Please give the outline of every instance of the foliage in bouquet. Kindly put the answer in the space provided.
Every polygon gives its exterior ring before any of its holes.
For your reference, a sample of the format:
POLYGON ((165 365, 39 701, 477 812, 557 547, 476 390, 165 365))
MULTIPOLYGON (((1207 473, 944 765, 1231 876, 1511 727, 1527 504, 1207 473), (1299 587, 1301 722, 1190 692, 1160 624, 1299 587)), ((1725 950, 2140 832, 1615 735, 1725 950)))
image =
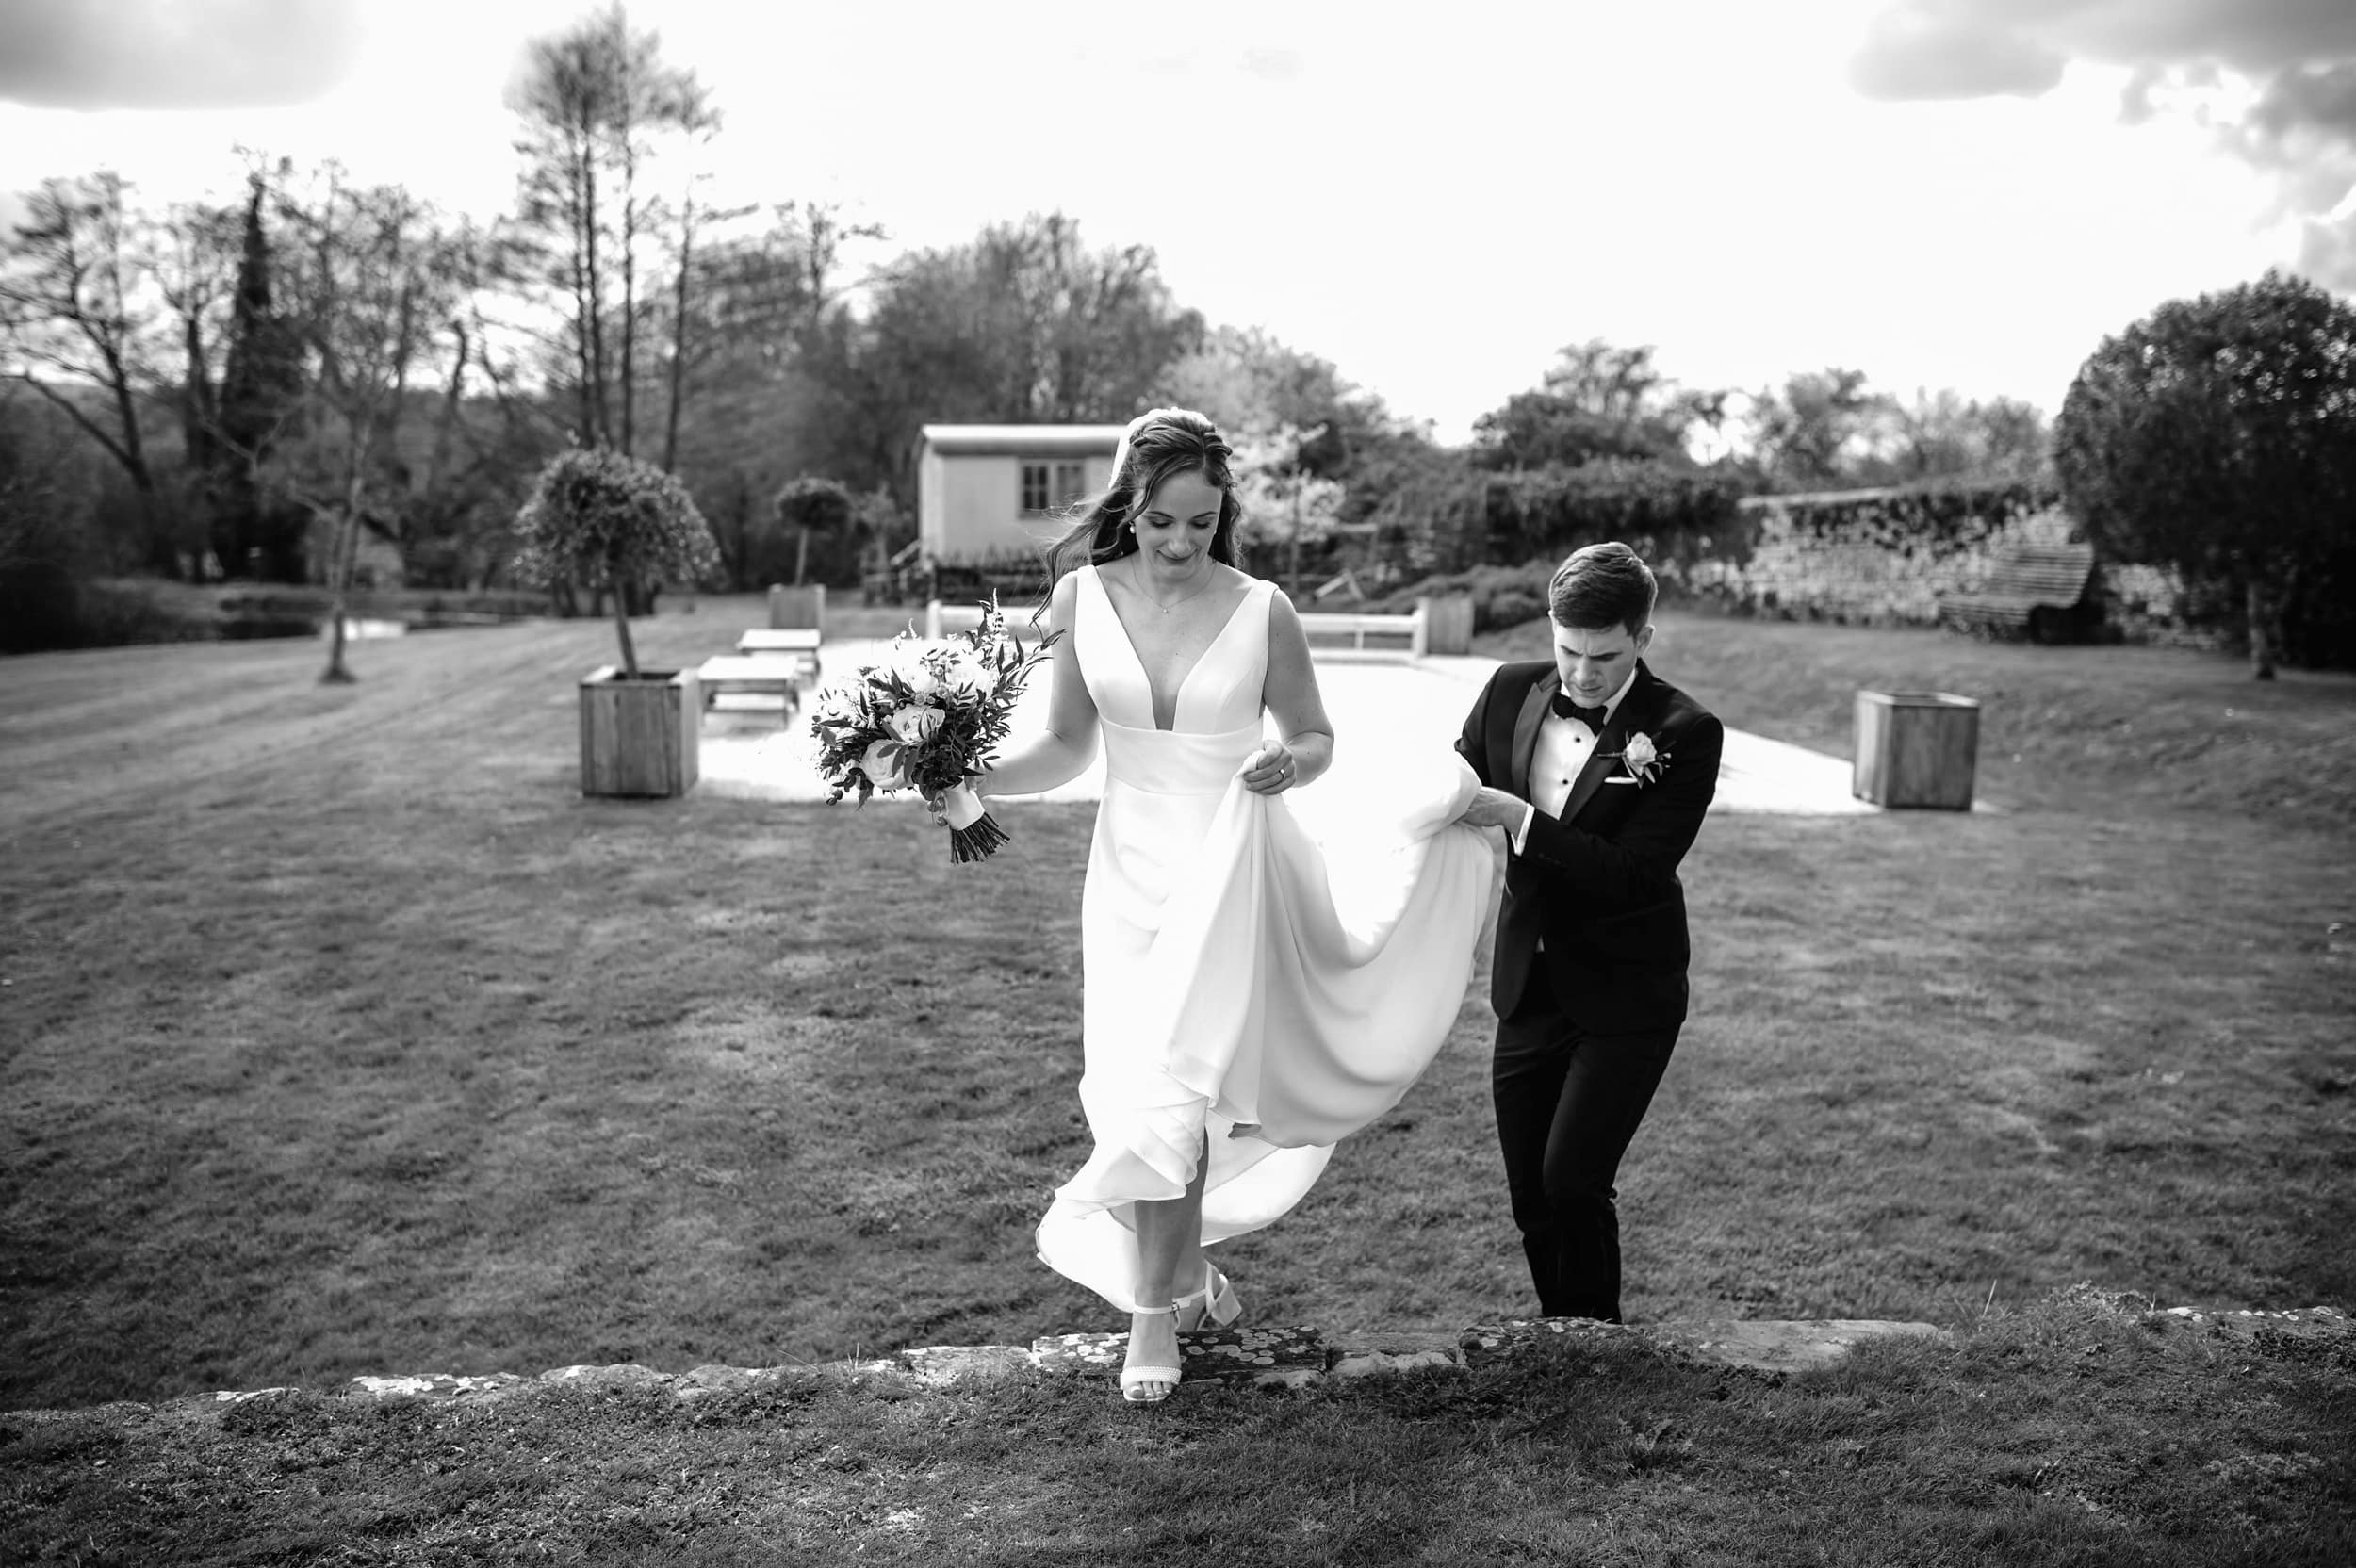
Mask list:
POLYGON ((722 564, 717 545, 688 490, 676 477, 645 461, 605 449, 574 449, 559 454, 544 467, 515 521, 521 546, 514 565, 519 580, 540 584, 567 580, 612 592, 622 662, 633 679, 639 672, 624 608, 624 584, 667 580, 694 583, 717 573, 722 564))
POLYGON ((813 707, 810 726, 819 746, 817 769, 836 802, 854 792, 862 806, 878 788, 891 792, 910 790, 935 800, 962 785, 968 775, 990 761, 1009 732, 1013 710, 1033 668, 1043 661, 1055 636, 1044 637, 1026 651, 1009 631, 993 598, 974 629, 934 643, 905 634, 893 643, 885 659, 821 693, 813 707))

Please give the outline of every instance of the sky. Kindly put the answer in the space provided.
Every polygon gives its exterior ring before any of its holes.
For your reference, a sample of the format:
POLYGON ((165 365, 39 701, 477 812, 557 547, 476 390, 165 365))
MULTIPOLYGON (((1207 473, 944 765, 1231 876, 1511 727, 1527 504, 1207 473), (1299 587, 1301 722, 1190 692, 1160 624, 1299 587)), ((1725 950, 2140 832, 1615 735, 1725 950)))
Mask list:
MULTIPOLYGON (((830 201, 889 234, 853 262, 967 241, 988 223, 1061 209, 1092 245, 1151 244, 1179 302, 1320 356, 1446 441, 1541 377, 1561 346, 1593 338, 1654 346, 1657 368, 1686 386, 1759 389, 1794 371, 1850 367, 1899 397, 1942 388, 2057 408, 2078 364, 2102 340, 2167 300, 2235 286, 2274 266, 2356 293, 2356 3, 2347 0, 1287 0, 1120 8, 1092 3, 642 0, 629 13, 709 88, 726 126, 708 153, 715 195, 744 202, 830 201)), ((324 158, 486 219, 513 203, 515 121, 501 100, 527 40, 562 28, 589 8, 580 0, 0 0, 0 193, 111 167, 152 204, 237 192, 242 145, 304 162, 324 158)))

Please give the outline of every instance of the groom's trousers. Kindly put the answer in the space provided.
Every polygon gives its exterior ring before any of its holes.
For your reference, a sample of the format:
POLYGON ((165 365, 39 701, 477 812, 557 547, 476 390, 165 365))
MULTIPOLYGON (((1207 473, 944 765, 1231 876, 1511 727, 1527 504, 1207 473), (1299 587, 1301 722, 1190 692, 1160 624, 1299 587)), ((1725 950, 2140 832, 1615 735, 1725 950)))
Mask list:
POLYGON ((1663 1075, 1679 1033, 1677 1025, 1638 1033, 1602 1034, 1584 1031, 1556 1003, 1540 970, 1513 1016, 1499 1021, 1493 1063, 1493 1095, 1511 1201, 1544 1315, 1620 1322, 1620 1257, 1615 1183, 1617 1168, 1663 1075))

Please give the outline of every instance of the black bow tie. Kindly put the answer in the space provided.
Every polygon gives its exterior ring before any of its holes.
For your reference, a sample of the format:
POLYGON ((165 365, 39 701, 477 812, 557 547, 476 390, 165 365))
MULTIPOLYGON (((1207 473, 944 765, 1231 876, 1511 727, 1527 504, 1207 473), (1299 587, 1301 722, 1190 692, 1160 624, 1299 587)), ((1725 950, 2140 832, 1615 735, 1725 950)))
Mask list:
POLYGON ((1551 698, 1551 710, 1556 717, 1575 719, 1585 724, 1598 735, 1604 727, 1607 711, 1607 706, 1587 707, 1575 703, 1566 691, 1558 689, 1551 698))

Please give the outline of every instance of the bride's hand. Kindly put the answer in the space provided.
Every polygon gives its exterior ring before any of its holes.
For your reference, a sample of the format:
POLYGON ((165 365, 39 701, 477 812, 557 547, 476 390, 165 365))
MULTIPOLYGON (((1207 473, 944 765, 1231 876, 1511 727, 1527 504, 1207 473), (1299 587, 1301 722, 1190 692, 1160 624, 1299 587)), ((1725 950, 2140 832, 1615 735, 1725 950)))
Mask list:
POLYGON ((975 807, 981 806, 979 795, 987 776, 983 773, 969 773, 959 784, 939 793, 924 796, 924 802, 936 825, 949 826, 959 825, 952 820, 953 803, 960 793, 971 796, 975 807))
POLYGON ((1291 787, 1297 780, 1298 761, 1283 743, 1275 743, 1256 752, 1246 762, 1240 776, 1247 789, 1261 794, 1276 794, 1291 787))
POLYGON ((1517 829, 1529 808, 1529 803, 1506 792, 1484 785, 1470 797, 1456 821, 1476 827, 1497 826, 1504 828, 1510 833, 1517 829))

